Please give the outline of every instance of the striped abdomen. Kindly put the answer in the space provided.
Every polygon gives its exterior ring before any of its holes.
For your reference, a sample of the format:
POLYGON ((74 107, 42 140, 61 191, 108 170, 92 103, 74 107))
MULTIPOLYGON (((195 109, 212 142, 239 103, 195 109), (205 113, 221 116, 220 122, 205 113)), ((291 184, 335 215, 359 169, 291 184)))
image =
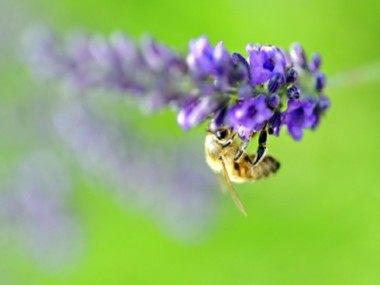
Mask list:
MULTIPOLYGON (((233 169, 230 170, 230 177, 231 181, 238 182, 244 182, 258 180, 269 177, 275 173, 279 169, 280 165, 275 159, 270 156, 266 156, 257 166, 251 167, 244 157, 240 162, 235 162, 233 165, 233 169)), ((250 161, 254 161, 255 155, 247 155, 250 161)))

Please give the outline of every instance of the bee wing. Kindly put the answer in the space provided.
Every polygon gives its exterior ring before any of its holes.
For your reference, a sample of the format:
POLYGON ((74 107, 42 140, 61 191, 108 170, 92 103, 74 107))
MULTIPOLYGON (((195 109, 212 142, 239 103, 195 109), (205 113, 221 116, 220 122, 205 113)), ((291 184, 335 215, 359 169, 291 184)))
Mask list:
POLYGON ((247 216, 247 214, 236 191, 233 186, 229 178, 228 173, 226 169, 225 163, 222 157, 219 158, 221 162, 223 167, 222 166, 224 178, 226 182, 228 189, 235 203, 241 212, 246 216, 247 216))
POLYGON ((221 190, 224 193, 222 194, 226 194, 228 190, 225 182, 223 181, 225 180, 220 172, 215 172, 217 179, 219 185, 221 190))

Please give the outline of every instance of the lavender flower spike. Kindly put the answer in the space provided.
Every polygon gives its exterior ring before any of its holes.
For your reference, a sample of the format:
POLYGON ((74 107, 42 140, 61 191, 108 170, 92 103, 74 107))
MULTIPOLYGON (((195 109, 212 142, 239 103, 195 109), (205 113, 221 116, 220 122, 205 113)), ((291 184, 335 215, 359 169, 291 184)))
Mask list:
POLYGON ((109 38, 89 35, 85 35, 75 41, 63 40, 47 29, 42 33, 32 33, 28 38, 25 56, 29 62, 32 70, 54 70, 49 75, 66 83, 82 92, 88 90, 98 88, 112 92, 116 91, 133 97, 151 110, 169 106, 177 112, 177 123, 184 130, 189 130, 210 119, 214 126, 230 128, 239 133, 241 138, 245 139, 247 133, 268 130, 269 134, 279 136, 282 126, 286 125, 291 136, 296 140, 301 139, 304 129, 314 129, 319 125, 321 116, 328 110, 330 103, 324 92, 327 77, 320 71, 321 56, 315 52, 311 57, 311 61, 307 63, 307 56, 300 43, 292 44, 289 51, 272 45, 247 44, 245 55, 235 52, 231 54, 221 41, 214 47, 205 35, 190 41, 188 54, 180 54, 163 44, 145 36, 142 41, 133 41, 120 32, 115 33, 109 38))

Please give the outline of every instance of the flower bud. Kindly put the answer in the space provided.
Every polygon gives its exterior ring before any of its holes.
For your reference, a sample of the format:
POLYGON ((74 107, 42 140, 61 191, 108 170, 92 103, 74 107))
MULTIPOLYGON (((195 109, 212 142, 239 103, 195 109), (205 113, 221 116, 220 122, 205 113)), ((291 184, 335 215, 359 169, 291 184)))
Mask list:
POLYGON ((248 63, 245 59, 241 54, 235 52, 235 53, 232 54, 232 60, 235 66, 235 75, 237 80, 244 83, 250 80, 250 67, 248 63))
POLYGON ((279 105, 280 101, 280 96, 277 94, 274 94, 270 95, 267 99, 267 103, 269 107, 274 109, 279 105))
POLYGON ((289 69, 289 70, 286 75, 286 83, 291 84, 295 83, 296 82, 298 78, 298 74, 296 70, 293 68, 289 69))
POLYGON ((281 89, 284 83, 282 75, 277 73, 273 75, 269 81, 268 86, 268 90, 270 93, 274 93, 281 89))
POLYGON ((322 73, 318 72, 315 77, 314 82, 314 87, 317 92, 321 92, 322 91, 324 87, 326 82, 325 75, 322 73))
POLYGON ((301 90, 295 86, 291 86, 287 89, 286 93, 287 97, 292 100, 299 100, 301 96, 301 90))
POLYGON ((291 45, 290 50, 290 56, 293 62, 302 68, 305 69, 307 68, 306 57, 306 56, 303 49, 301 45, 297 43, 295 43, 291 45))
POLYGON ((309 64, 309 69, 312 73, 316 72, 319 68, 321 64, 321 58, 319 54, 317 53, 313 53, 311 60, 309 64))
POLYGON ((323 112, 327 111, 330 107, 330 101, 327 97, 322 95, 322 96, 319 97, 318 106, 319 110, 322 112, 323 112))

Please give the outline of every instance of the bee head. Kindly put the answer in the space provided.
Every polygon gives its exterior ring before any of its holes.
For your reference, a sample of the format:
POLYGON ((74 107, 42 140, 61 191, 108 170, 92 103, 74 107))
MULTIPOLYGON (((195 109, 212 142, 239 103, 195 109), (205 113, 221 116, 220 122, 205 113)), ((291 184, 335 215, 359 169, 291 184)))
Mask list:
POLYGON ((207 131, 215 136, 216 140, 221 141, 228 139, 230 136, 231 130, 222 126, 217 127, 215 124, 210 123, 207 131))
POLYGON ((219 140, 224 140, 228 138, 229 136, 230 131, 227 129, 218 129, 218 130, 214 132, 215 137, 219 140))

